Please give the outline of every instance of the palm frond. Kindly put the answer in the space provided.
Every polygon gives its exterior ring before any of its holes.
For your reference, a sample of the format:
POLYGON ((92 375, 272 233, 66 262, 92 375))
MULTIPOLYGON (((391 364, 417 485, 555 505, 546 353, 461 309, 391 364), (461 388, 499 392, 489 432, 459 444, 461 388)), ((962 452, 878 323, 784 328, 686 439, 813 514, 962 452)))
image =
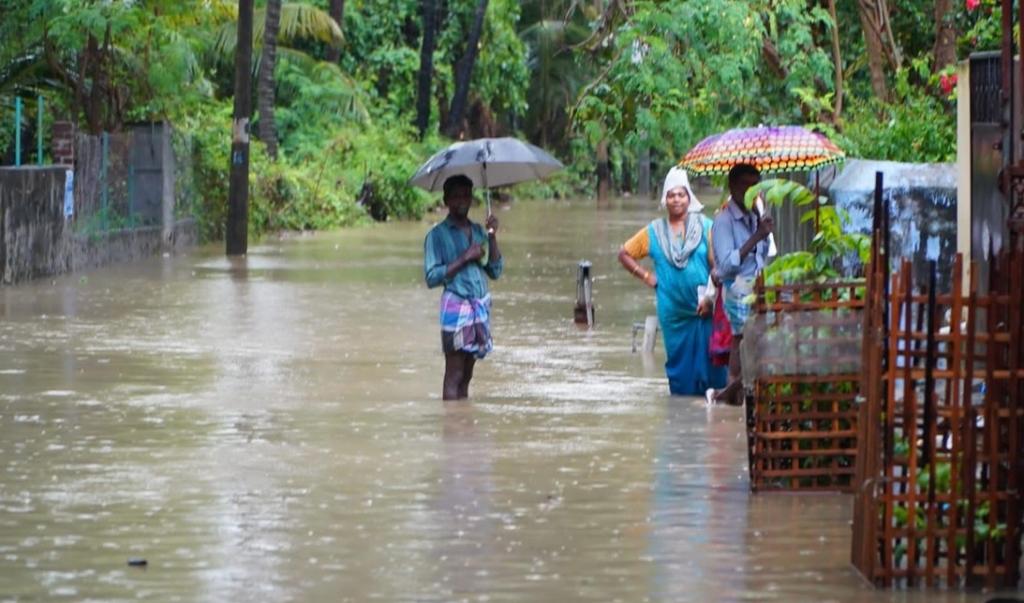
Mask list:
MULTIPOLYGON (((297 3, 285 3, 282 5, 279 40, 289 40, 303 38, 317 39, 329 45, 337 47, 344 43, 343 33, 339 25, 326 11, 310 5, 297 3)), ((265 19, 259 19, 259 39, 262 40, 262 25, 265 19)))
MULTIPOLYGON (((341 28, 327 12, 313 6, 297 3, 283 3, 281 8, 280 27, 278 38, 278 45, 287 45, 290 41, 298 39, 315 39, 336 47, 345 42, 341 28)), ((237 19, 224 24, 219 31, 214 47, 215 53, 222 56, 231 56, 234 52, 237 40, 237 19)), ((254 52, 262 45, 265 23, 265 9, 257 9, 254 14, 253 40, 254 52)))
POLYGON ((371 116, 362 93, 362 89, 357 81, 341 69, 337 64, 319 61, 300 51, 288 48, 279 48, 279 59, 293 63, 313 78, 321 82, 341 83, 344 91, 340 97, 341 103, 344 107, 344 113, 358 122, 366 124, 371 123, 371 116))

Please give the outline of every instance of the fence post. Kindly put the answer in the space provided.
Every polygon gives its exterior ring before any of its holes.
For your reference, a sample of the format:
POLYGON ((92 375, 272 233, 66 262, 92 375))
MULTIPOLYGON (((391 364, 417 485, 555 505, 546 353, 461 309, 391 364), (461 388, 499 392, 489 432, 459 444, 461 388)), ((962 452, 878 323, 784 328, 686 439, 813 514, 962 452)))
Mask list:
POLYGON ((41 166, 43 165, 43 122, 44 100, 42 94, 38 95, 37 110, 37 164, 41 166))
POLYGON ((131 219, 134 213, 133 207, 134 205, 134 180, 135 176, 134 155, 129 160, 128 170, 127 191, 127 217, 129 221, 129 224, 132 224, 131 219))
POLYGON ((175 159, 172 141, 172 127, 169 121, 164 121, 161 130, 161 155, 162 193, 161 197, 162 209, 162 240, 166 250, 172 251, 174 243, 175 207, 175 186, 176 178, 175 159))
POLYGON ((108 185, 109 141, 109 133, 103 132, 101 136, 101 173, 100 177, 101 183, 101 202, 102 222, 104 231, 109 230, 108 185))
POLYGON ((15 134, 15 166, 21 166, 21 125, 22 99, 19 97, 15 97, 15 120, 14 124, 15 134))

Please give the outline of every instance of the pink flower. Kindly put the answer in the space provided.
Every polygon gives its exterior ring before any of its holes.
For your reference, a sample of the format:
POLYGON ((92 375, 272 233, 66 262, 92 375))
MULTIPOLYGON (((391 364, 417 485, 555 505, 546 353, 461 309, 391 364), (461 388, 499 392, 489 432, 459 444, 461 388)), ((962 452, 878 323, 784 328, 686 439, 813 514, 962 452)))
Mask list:
POLYGON ((944 74, 940 76, 939 84, 943 93, 947 95, 951 94, 955 88, 957 81, 957 74, 948 75, 944 74))
POLYGON ((980 0, 965 0, 965 4, 968 12, 974 11, 980 4, 980 0))

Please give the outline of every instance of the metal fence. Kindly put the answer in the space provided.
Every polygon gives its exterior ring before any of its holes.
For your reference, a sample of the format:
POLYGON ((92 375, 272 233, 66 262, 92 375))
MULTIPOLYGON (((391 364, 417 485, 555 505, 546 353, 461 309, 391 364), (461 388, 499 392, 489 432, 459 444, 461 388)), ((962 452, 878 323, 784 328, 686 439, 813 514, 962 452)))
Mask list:
POLYGON ((169 225, 189 213, 192 191, 190 162, 178 161, 173 147, 188 148, 187 140, 179 140, 177 145, 172 143, 173 132, 165 123, 136 125, 123 132, 94 135, 80 133, 75 136, 74 195, 74 221, 76 233, 93 234, 169 225))

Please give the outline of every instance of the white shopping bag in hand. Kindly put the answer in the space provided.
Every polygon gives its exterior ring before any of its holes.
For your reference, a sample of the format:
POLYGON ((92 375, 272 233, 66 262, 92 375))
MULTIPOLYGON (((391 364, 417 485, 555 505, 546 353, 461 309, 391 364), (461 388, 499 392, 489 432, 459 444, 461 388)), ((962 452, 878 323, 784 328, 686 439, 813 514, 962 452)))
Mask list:
MULTIPOLYGON (((777 255, 777 249, 774 238, 773 233, 769 233, 768 238, 768 257, 771 258, 777 255)), ((762 198, 759 194, 755 200, 755 208, 759 217, 763 217, 765 214, 765 206, 762 198)))

